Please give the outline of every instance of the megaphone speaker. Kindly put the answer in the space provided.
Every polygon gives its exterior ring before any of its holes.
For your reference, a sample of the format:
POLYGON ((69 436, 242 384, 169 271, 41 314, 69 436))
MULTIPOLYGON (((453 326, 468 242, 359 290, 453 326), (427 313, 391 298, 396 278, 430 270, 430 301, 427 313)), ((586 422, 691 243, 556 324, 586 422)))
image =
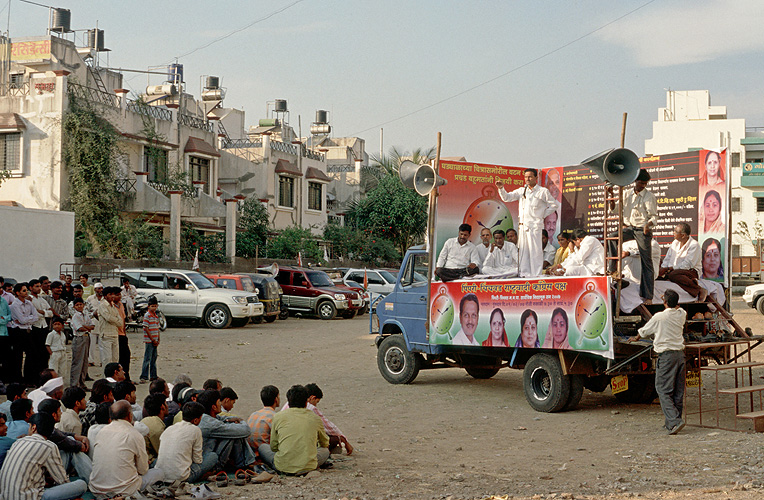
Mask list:
POLYGON ((633 151, 623 148, 617 148, 604 151, 581 162, 585 166, 591 170, 604 182, 619 186, 625 186, 634 182, 638 176, 641 167, 637 156, 633 151))
POLYGON ((407 160, 400 164, 398 173, 402 183, 406 188, 413 189, 419 194, 423 196, 429 195, 432 190, 442 185, 446 184, 446 180, 437 175, 433 167, 429 165, 419 165, 411 161, 407 160))

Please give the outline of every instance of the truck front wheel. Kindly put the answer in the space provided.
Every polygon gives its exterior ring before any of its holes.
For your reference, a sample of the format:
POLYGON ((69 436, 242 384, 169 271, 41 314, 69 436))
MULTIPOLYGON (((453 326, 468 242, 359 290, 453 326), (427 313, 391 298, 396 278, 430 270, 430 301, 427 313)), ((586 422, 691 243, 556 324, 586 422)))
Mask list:
POLYGON ((379 370, 384 379, 393 384, 407 384, 412 382, 417 376, 420 370, 422 363, 422 356, 418 353, 412 353, 407 349, 405 341, 401 335, 397 334, 386 337, 380 344, 377 354, 377 361, 379 370))
POLYGON ((537 411, 544 412, 556 412, 562 410, 569 401, 571 383, 569 377, 564 375, 559 360, 556 356, 539 353, 530 358, 524 369, 523 380, 525 396, 530 406, 537 411))

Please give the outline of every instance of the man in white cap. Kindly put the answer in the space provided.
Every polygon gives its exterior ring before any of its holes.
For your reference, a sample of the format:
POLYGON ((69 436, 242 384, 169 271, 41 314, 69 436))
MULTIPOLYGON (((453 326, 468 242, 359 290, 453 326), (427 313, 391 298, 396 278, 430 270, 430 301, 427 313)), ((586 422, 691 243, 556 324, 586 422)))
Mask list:
POLYGON ((105 300, 103 293, 104 286, 101 282, 97 282, 93 285, 94 293, 86 299, 86 312, 92 317, 95 328, 90 334, 90 347, 88 357, 88 362, 89 366, 101 366, 100 357, 98 353, 98 347, 100 332, 100 328, 98 318, 98 308, 101 301, 105 300))
POLYGON ((33 410, 37 413, 39 403, 44 400, 49 399, 53 399, 60 400, 63 394, 63 378, 58 376, 54 370, 50 370, 54 377, 48 380, 39 388, 29 393, 28 398, 33 402, 33 410))

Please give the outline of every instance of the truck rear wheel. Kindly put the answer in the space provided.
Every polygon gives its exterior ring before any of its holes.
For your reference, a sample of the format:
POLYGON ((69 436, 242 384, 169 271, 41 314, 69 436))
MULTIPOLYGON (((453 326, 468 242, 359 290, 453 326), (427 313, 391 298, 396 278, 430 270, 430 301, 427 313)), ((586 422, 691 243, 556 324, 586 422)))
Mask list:
POLYGON ((397 334, 386 337, 380 344, 377 354, 377 362, 379 370, 384 379, 393 384, 406 384, 410 383, 415 379, 419 372, 423 361, 420 353, 412 353, 407 349, 405 341, 401 335, 397 334))
POLYGON ((584 387, 584 377, 581 375, 569 375, 570 385, 570 391, 568 400, 562 409, 562 411, 567 411, 576 409, 583 395, 584 387))
POLYGON ((570 378, 564 375, 558 357, 547 354, 541 353, 531 357, 525 367, 523 375, 523 382, 526 399, 531 407, 537 411, 544 412, 557 412, 564 408, 569 399, 571 385, 570 378))
POLYGON ((593 392, 602 392, 609 386, 610 382, 610 377, 605 375, 598 375, 600 376, 588 377, 583 377, 583 384, 585 388, 593 392))
POLYGON ((655 399, 656 395, 653 375, 628 375, 628 389, 614 395, 619 402, 629 404, 649 404, 655 399))

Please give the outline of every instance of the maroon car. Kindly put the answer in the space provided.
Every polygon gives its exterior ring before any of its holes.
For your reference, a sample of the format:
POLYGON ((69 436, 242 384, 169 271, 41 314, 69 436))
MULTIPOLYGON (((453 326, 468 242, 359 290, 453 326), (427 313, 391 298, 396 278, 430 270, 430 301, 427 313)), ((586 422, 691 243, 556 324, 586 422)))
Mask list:
POLYGON ((328 275, 323 271, 306 268, 288 266, 279 268, 276 279, 283 291, 282 301, 286 304, 290 312, 306 312, 316 314, 322 319, 329 320, 334 318, 338 313, 345 318, 353 318, 363 305, 363 298, 356 292, 346 287, 336 286, 328 275))

